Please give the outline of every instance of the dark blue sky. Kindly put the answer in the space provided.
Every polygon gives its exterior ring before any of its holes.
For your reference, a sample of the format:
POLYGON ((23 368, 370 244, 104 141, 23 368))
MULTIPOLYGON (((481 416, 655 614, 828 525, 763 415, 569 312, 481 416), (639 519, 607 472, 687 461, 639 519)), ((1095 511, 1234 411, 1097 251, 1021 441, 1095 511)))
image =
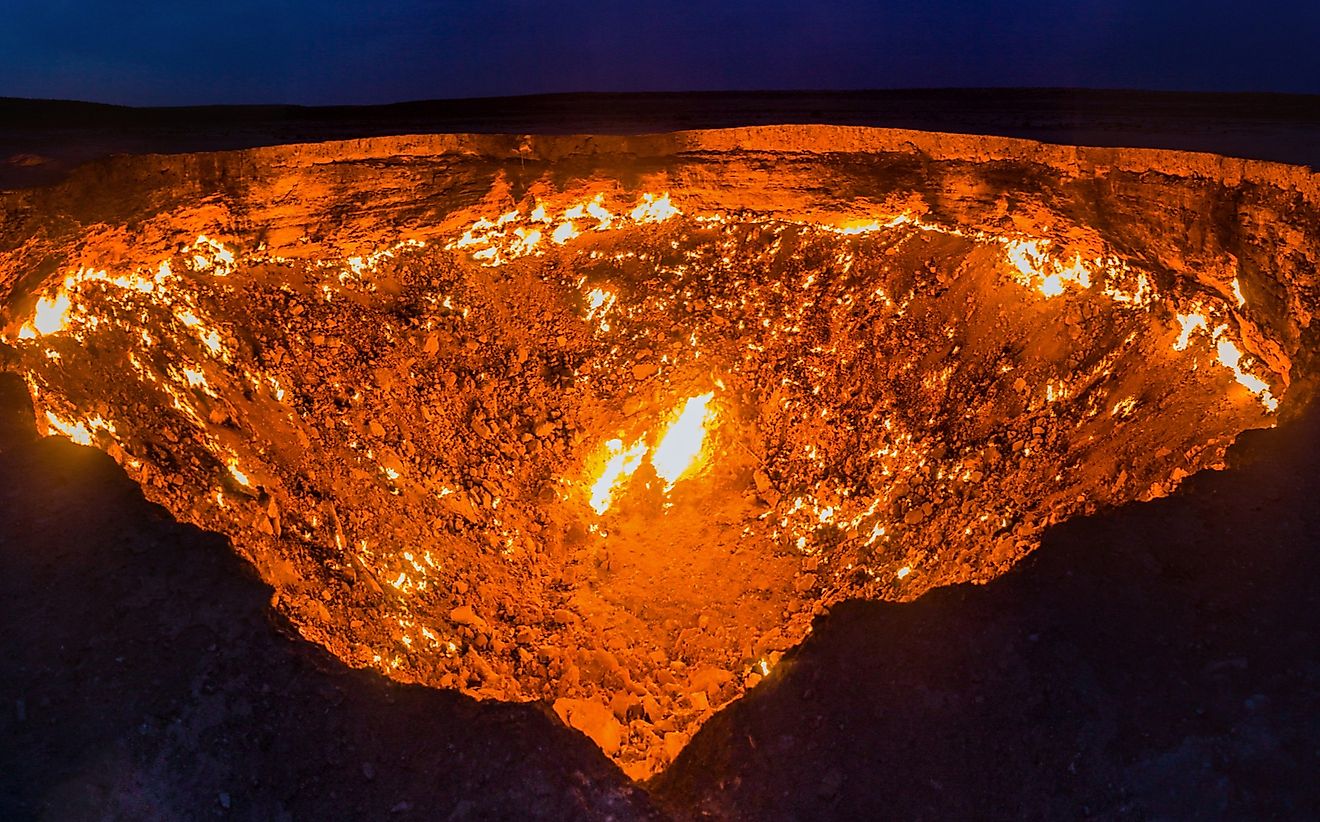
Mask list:
POLYGON ((521 0, 358 2, 335 0, 140 0, 96 3, 71 0, 9 0, 0 31, 0 96, 52 97, 132 104, 258 103, 372 103, 416 99, 573 91, 769 89, 836 89, 961 86, 1071 86, 1184 90, 1320 92, 1320 0, 1275 3, 1246 0, 1019 0, 1015 2, 834 0, 556 2, 521 0))

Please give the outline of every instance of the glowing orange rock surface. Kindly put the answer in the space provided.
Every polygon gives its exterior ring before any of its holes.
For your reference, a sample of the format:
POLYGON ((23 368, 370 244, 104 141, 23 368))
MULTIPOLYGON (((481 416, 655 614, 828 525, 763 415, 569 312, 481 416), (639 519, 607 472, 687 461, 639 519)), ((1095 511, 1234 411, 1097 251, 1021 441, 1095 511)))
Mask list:
POLYGON ((1218 458, 1240 430, 1272 423, 1311 302, 1305 260, 1317 258, 1314 179, 1301 170, 1193 155, 1045 147, 1023 141, 803 126, 655 136, 526 138, 442 136, 386 139, 186 157, 121 159, 50 190, 6 198, 0 256, 7 366, 24 374, 46 430, 107 451, 174 515, 228 535, 275 589, 277 606, 305 635, 351 664, 492 699, 544 699, 637 777, 661 768, 712 713, 772 672, 822 609, 846 597, 912 598, 938 584, 991 579, 1032 548, 1048 524, 1110 504, 1162 495, 1218 458), (1208 215, 1229 200, 1240 210, 1232 239, 1208 215), (119 187, 113 208, 88 195, 109 180, 119 187), (50 259, 56 273, 32 277, 50 259))

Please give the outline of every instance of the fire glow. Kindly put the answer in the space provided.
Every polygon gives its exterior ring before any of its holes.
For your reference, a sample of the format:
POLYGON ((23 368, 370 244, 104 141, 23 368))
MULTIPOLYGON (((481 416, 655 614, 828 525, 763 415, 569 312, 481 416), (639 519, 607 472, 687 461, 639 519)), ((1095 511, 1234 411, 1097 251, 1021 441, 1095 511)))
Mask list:
POLYGON ((624 449, 622 440, 617 439, 606 442, 605 447, 608 457, 600 474, 590 487, 590 503, 597 514, 602 514, 610 507, 615 490, 634 473, 644 457, 647 450, 644 440, 640 439, 628 448, 624 449))
POLYGON ((666 482, 666 491, 672 488, 676 482, 697 465, 707 433, 707 426, 710 419, 709 404, 714 396, 712 392, 688 399, 684 404, 681 411, 658 442, 651 456, 651 462, 658 476, 666 482))
POLYGON ((676 411, 672 420, 652 449, 647 446, 647 435, 643 434, 633 445, 625 449, 620 438, 605 443, 606 459, 603 469, 590 485, 590 504, 599 516, 611 507, 614 494, 638 469, 649 452, 649 461, 657 476, 665 482, 664 492, 668 493, 681 478, 699 468, 705 443, 714 416, 709 406, 714 396, 713 391, 687 399, 676 411))
POLYGON ((1087 289, 1092 285, 1090 272, 1077 254, 1069 263, 1062 263, 1050 257, 1046 252, 1047 242, 1038 240, 1011 240, 1005 242, 1007 256, 1025 286, 1036 289, 1047 298, 1062 296, 1069 287, 1087 289))
POLYGON ((1205 314, 1198 312, 1175 315, 1180 332, 1173 345, 1174 350, 1180 352, 1188 350, 1191 344, 1192 336, 1198 332, 1209 337, 1216 354, 1216 362, 1233 373, 1235 381, 1256 397, 1263 407, 1270 412, 1276 412, 1279 404, 1267 382, 1244 369, 1243 364, 1244 354, 1237 344, 1227 336, 1227 324, 1220 323, 1210 330, 1209 321, 1205 314))
POLYGON ((51 297, 43 297, 38 300, 33 319, 20 332, 20 339, 34 339, 61 331, 66 327, 68 315, 72 305, 69 295, 62 291, 51 297))
POLYGON ((660 224, 682 214, 670 201, 668 193, 658 195, 643 193, 625 215, 617 216, 606 208, 604 193, 600 193, 568 207, 557 209, 544 202, 539 202, 529 208, 525 215, 521 208, 508 212, 493 220, 485 218, 475 220, 460 237, 447 243, 446 248, 464 251, 483 265, 495 267, 529 255, 542 256, 547 252, 540 241, 544 235, 542 227, 550 227, 550 241, 557 246, 562 246, 587 234, 620 230, 632 226, 660 224), (595 225, 580 229, 579 224, 595 220, 595 225))

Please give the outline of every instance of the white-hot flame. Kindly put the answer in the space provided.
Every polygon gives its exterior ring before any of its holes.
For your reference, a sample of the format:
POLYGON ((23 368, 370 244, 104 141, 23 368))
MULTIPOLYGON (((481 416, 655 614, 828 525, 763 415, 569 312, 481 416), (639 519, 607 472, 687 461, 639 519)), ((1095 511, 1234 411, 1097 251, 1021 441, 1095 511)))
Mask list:
POLYGON ((642 195, 642 200, 633 210, 630 214, 631 219, 638 223, 656 223, 665 221, 680 213, 671 203, 667 192, 657 197, 647 193, 642 195))
POLYGON ((1048 240, 1027 240, 1016 239, 1003 241, 1008 262, 1018 271, 1018 279, 1024 286, 1037 289, 1046 297, 1056 297, 1065 293, 1067 285, 1072 284, 1085 290, 1091 286, 1090 272, 1079 255, 1074 256, 1073 260, 1065 265, 1050 257, 1045 250, 1048 240))
POLYGON ((1198 331, 1208 334, 1215 347, 1217 361, 1224 367, 1232 371, 1236 381, 1253 394, 1267 411, 1274 412, 1278 407, 1278 399, 1274 397, 1267 382, 1244 369, 1242 362, 1244 353, 1227 334, 1228 324, 1221 324, 1211 329, 1207 318, 1203 313, 1195 312, 1188 314, 1177 314, 1176 318, 1180 328, 1180 333, 1173 346, 1175 351, 1184 351, 1189 347, 1192 334, 1198 331))
POLYGON ((698 464, 707 433, 706 428, 708 421, 712 415, 708 405, 713 397, 713 392, 690 398, 686 401, 681 412, 662 437, 651 455, 651 462, 658 476, 666 481, 666 491, 689 470, 698 464))
POLYGON ((83 422, 71 422, 60 419, 52 411, 47 411, 45 416, 51 430, 58 432, 79 445, 90 446, 94 443, 91 431, 83 422))
POLYGON ((1197 313, 1191 314, 1179 314, 1175 316, 1180 326, 1180 333, 1174 344, 1174 351, 1183 351, 1187 349, 1190 343, 1191 334, 1198 330, 1204 331, 1208 328, 1207 321, 1204 315, 1197 313))
POLYGON ((1253 375, 1243 370, 1241 366, 1242 352, 1230 339, 1220 336, 1216 344, 1217 356, 1220 363, 1234 372, 1236 381, 1257 397, 1265 408, 1271 412, 1277 410, 1278 402, 1272 395, 1268 383, 1253 375))
POLYGON ((38 300, 32 321, 21 330, 19 335, 21 339, 33 339, 62 331, 66 328, 72 304, 69 294, 62 289, 51 297, 44 297, 38 300))
POLYGON ((714 396, 712 392, 690 398, 683 403, 653 449, 647 449, 647 434, 643 434, 630 446, 625 448, 622 439, 612 439, 605 444, 607 458, 603 469, 590 488, 590 503, 597 514, 602 514, 611 507, 614 493, 637 470, 648 453, 656 475, 666 483, 664 491, 669 492, 675 483, 699 464, 713 412, 709 405, 714 396))
POLYGON ((636 471, 647 451, 644 440, 640 439, 625 450, 622 440, 615 439, 607 442, 606 447, 609 456, 603 471, 591 488, 590 503, 597 514, 602 514, 610 507, 614 490, 636 471))
POLYGON ((562 245, 572 239, 576 238, 579 234, 571 220, 562 223, 554 229, 551 235, 551 239, 557 244, 562 245))
POLYGON ((587 293, 587 319, 598 322, 601 331, 610 331, 610 324, 604 319, 613 307, 617 299, 617 295, 605 289, 597 287, 587 293))
POLYGON ((484 217, 476 220, 456 239, 449 242, 445 248, 467 250, 471 257, 487 266, 499 266, 520 257, 545 254, 548 249, 540 242, 547 238, 556 245, 563 245, 583 235, 582 221, 594 220, 595 224, 585 230, 600 232, 615 230, 631 226, 663 222, 682 213, 670 201, 668 193, 657 195, 643 193, 632 210, 616 215, 605 206, 605 192, 598 192, 588 200, 583 200, 560 210, 554 209, 545 202, 540 202, 526 215, 516 208, 494 220, 484 217))
POLYGON ((242 470, 238 464, 236 459, 229 456, 226 460, 226 465, 231 476, 237 483, 246 488, 251 488, 253 484, 248 474, 242 470))

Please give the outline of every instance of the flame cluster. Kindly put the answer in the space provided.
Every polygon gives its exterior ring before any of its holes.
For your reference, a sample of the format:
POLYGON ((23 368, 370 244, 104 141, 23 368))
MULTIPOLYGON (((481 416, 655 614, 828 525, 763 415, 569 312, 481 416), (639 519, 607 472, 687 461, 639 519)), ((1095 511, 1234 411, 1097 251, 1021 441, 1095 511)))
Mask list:
POLYGON ((1045 253, 1049 241, 1015 239, 1004 241, 1007 258, 1019 275, 1024 286, 1036 289, 1047 298, 1061 296, 1070 287, 1086 290, 1092 285, 1090 272, 1077 253, 1069 263, 1062 263, 1045 253))
POLYGON ((1279 404, 1277 398, 1273 396, 1269 383, 1244 369, 1244 354, 1240 347, 1227 335, 1228 323, 1218 323, 1211 329, 1205 308, 1198 305, 1191 313, 1175 315, 1179 332, 1172 349, 1179 352, 1188 350, 1194 334, 1207 336, 1214 348, 1217 363, 1232 372, 1236 382, 1245 388, 1258 399, 1263 407, 1270 412, 1276 411, 1279 404))
POLYGON ((708 430, 715 417, 710 405, 715 393, 709 392, 686 399, 671 415, 671 420, 652 449, 647 445, 648 435, 644 433, 631 445, 625 448, 622 439, 613 439, 604 443, 605 461, 603 467, 589 486, 589 502, 597 514, 604 514, 611 506, 614 494, 641 466, 649 451, 651 464, 657 476, 665 482, 664 492, 668 493, 677 482, 699 465, 708 430))
MULTIPOLYGON (((1161 311, 1160 298, 1148 273, 1111 254, 1083 252, 1070 246, 1061 254, 1049 237, 1002 236, 980 227, 941 225, 907 211, 901 213, 852 220, 841 224, 797 223, 784 219, 765 223, 771 233, 818 231, 861 240, 867 235, 900 236, 913 232, 963 238, 988 248, 998 248, 1011 279, 1028 292, 1049 300, 1071 296, 1107 298, 1116 308, 1153 317, 1161 311)), ((885 536, 887 527, 875 512, 894 503, 887 495, 855 498, 853 490, 842 487, 822 492, 842 503, 823 503, 817 493, 802 496, 778 516, 781 529, 792 534, 799 549, 810 551, 808 536, 823 523, 851 533, 861 529, 868 545, 885 536)), ((529 244, 529 223, 554 224, 546 208, 538 205, 526 219, 516 210, 493 220, 480 221, 449 247, 465 249, 481 265, 495 265, 537 250, 540 240, 529 244)), ((617 309, 617 292, 581 278, 575 283, 586 293, 585 317, 603 331, 618 330, 620 342, 646 346, 646 337, 633 326, 645 313, 695 299, 684 285, 669 296, 647 296, 647 306, 631 304, 617 309)), ((556 230, 563 232, 553 241, 562 244, 580 235, 580 222, 588 217, 596 222, 588 231, 602 232, 626 226, 667 220, 679 213, 663 199, 645 195, 624 221, 605 208, 603 195, 599 194, 564 211, 556 230)), ((590 481, 590 504, 599 514, 609 509, 618 490, 648 457, 657 458, 644 436, 628 442, 621 436, 605 443, 601 469, 590 481)), ((1251 372, 1252 363, 1228 333, 1226 323, 1209 332, 1221 365, 1231 371, 1237 383, 1248 389, 1268 413, 1279 407, 1267 382, 1251 372)), ((800 335, 818 307, 812 295, 817 285, 813 272, 799 286, 797 305, 779 321, 764 320, 765 342, 749 336, 745 344, 746 357, 754 357, 775 339, 800 335)), ((895 431, 895 438, 906 438, 900 458, 891 468, 895 476, 927 466, 912 435, 895 431)), ((1067 380, 1049 380, 1041 385, 1043 402, 1050 404, 1066 401, 1072 392, 1067 380)), ((696 226, 717 227, 749 224, 748 214, 732 219, 714 212, 691 217, 696 226)), ((634 251, 599 252, 593 249, 586 254, 591 261, 627 263, 639 258, 634 251)), ((751 293, 736 292, 727 305, 711 305, 721 313, 745 315, 751 293)), ((899 303, 881 287, 872 295, 900 317, 907 311, 907 298, 899 303)), ((691 360, 706 356, 700 341, 706 330, 696 326, 689 334, 691 360)), ((926 376, 922 384, 932 391, 942 391, 953 369, 926 376)), ((729 268, 743 252, 730 243, 718 265, 729 268)), ((838 269, 847 274, 854 264, 854 252, 840 251, 838 269)), ((956 466, 938 466, 939 475, 958 476, 971 473, 956 466)), ((987 514, 982 518, 991 529, 1013 517, 987 514)), ((605 376, 615 369, 607 357, 596 364, 605 376)), ((839 307, 846 310, 857 304, 846 294, 839 297, 839 307)), ((1246 303, 1235 280, 1233 293, 1240 310, 1246 303)), ((680 266, 675 272, 677 284, 689 279, 680 266)), ((780 244, 776 240, 767 251, 773 256, 780 244)), ((694 266, 703 262, 701 257, 690 257, 694 266)), ((808 453, 810 459, 824 459, 823 455, 808 453)), ((1108 357, 1097 369, 1113 364, 1108 357)))
MULTIPOLYGON (((908 212, 831 224, 746 213, 682 215, 666 195, 592 195, 526 204, 496 217, 435 229, 445 253, 398 261, 407 277, 408 325, 362 295, 394 293, 375 267, 415 239, 385 249, 292 263, 302 320, 286 315, 288 290, 261 294, 279 328, 245 336, 240 273, 279 258, 245 254, 203 234, 157 264, 122 274, 80 267, 38 299, 17 334, 46 430, 83 444, 147 454, 186 455, 204 485, 182 487, 220 530, 280 536, 267 504, 290 470, 275 439, 289 432, 316 433, 316 458, 365 489, 377 510, 335 515, 329 493, 285 511, 283 536, 351 569, 360 591, 388 591, 387 636, 364 629, 359 662, 424 678, 443 660, 471 654, 459 629, 483 620, 452 605, 451 535, 521 571, 519 549, 533 556, 544 525, 527 513, 548 507, 550 487, 599 537, 635 496, 662 500, 674 524, 688 499, 715 500, 736 482, 737 518, 714 514, 722 540, 751 540, 802 569, 802 600, 872 583, 912 591, 930 583, 946 547, 1024 541, 1091 489, 1073 468, 1094 441, 1141 419, 1136 410, 1174 396, 1138 378, 1111 393, 1108 379, 1139 356, 1161 355, 1161 369, 1196 368, 1197 355, 1209 354, 1270 413, 1279 405, 1250 350, 1241 284, 1201 303, 1156 291, 1153 276, 1093 246, 938 224, 908 212), (428 389, 418 428, 473 431, 459 458, 437 458, 424 431, 416 431, 414 451, 349 416, 373 407, 351 377, 383 373, 371 356, 347 343, 343 361, 318 357, 315 387, 298 372, 320 333, 346 338, 379 320, 373 347, 397 355, 400 408, 428 389), (968 327, 948 305, 964 297, 947 284, 967 271, 984 291, 973 308, 1014 342, 1015 322, 1039 337, 1097 304, 1113 336, 1069 363, 959 356, 968 327), (85 390, 86 369, 57 384, 82 348, 120 351, 135 401, 160 402, 172 444, 155 443, 125 411, 85 390), (549 287, 559 318, 522 339, 532 351, 505 351, 488 294, 471 283, 518 283, 524 273, 549 287), (446 401, 465 402, 494 383, 501 404, 478 419, 450 415, 446 401), (406 543, 370 530, 390 519, 444 524, 406 543), (252 357, 256 344, 288 334, 287 362, 252 357), (673 406, 651 418, 628 410, 627 400, 662 397, 673 406), (555 266, 511 268, 493 278, 486 267, 552 254, 555 266), (1026 411, 1007 422, 962 401, 970 395, 993 412, 1010 403, 1026 411), (438 368, 465 382, 426 383, 438 368), (930 357, 906 371, 908 347, 930 357), (1012 484, 1043 465, 1054 475, 1012 484), (621 410, 632 421, 591 427, 621 410), (442 292, 439 276, 452 277, 458 291, 442 292), (509 362, 525 368, 501 383, 509 362), (536 375, 554 373, 548 392, 536 375), (262 426, 287 421, 277 435, 262 426)), ((1215 368, 1194 383, 1198 404, 1228 386, 1234 403, 1212 403, 1216 413, 1256 421, 1255 404, 1215 368)), ((505 663, 536 645, 502 636, 505 663)), ((756 653, 752 667, 765 676, 775 659, 756 653)))
POLYGON ((476 220, 460 237, 446 244, 447 249, 464 251, 483 265, 496 267, 525 256, 545 254, 547 245, 561 246, 587 233, 617 230, 634 225, 647 225, 661 223, 682 213, 670 202, 668 192, 657 196, 644 192, 632 208, 617 215, 605 207, 605 195, 602 191, 589 199, 559 209, 546 202, 535 203, 525 214, 521 208, 516 208, 494 219, 483 218, 476 220))

